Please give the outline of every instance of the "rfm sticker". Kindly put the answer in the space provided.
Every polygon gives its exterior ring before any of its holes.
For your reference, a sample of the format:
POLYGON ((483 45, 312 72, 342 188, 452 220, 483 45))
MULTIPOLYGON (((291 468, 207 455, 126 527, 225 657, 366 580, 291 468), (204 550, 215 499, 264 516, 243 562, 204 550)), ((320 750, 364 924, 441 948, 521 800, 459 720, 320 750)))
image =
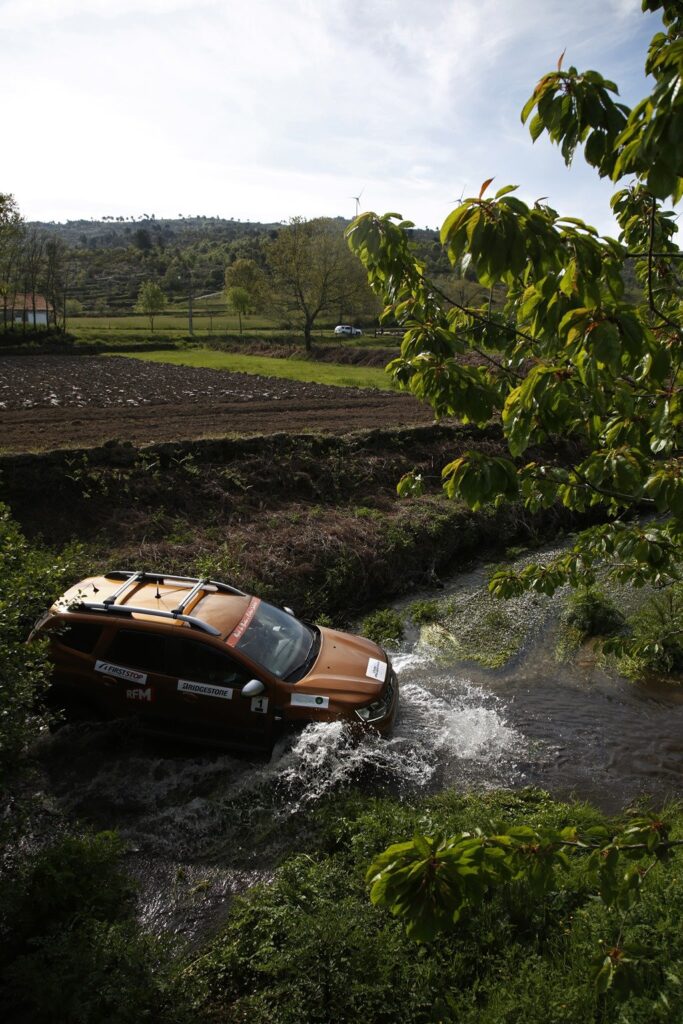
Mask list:
POLYGON ((148 702, 150 703, 154 701, 154 693, 152 687, 143 688, 126 689, 126 699, 137 702, 148 702))

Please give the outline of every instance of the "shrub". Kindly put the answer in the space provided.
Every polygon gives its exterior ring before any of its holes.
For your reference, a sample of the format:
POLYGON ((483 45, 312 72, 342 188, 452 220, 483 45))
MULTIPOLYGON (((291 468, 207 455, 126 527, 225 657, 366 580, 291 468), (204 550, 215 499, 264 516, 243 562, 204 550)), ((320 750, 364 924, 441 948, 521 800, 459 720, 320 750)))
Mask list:
POLYGON ((394 609, 383 609, 372 613, 363 620, 361 627, 362 634, 377 643, 397 643, 403 638, 404 632, 402 617, 394 609))
POLYGON ((629 665, 627 667, 630 675, 641 675, 648 672, 668 674, 683 669, 683 585, 675 585, 652 598, 631 620, 632 634, 628 644, 629 665))
MULTIPOLYGON (((522 826, 531 819, 537 827, 612 828, 612 823, 589 806, 558 804, 539 791, 464 796, 451 790, 413 808, 400 801, 365 800, 356 793, 335 801, 318 813, 326 851, 289 858, 269 885, 257 886, 235 901, 225 927, 183 972, 183 983, 194 1002, 197 1021, 263 1024, 357 1024, 424 1024, 428 1022, 558 1024, 568 1021, 596 1024, 647 1024, 681 1019, 683 996, 679 980, 683 946, 679 917, 683 909, 683 881, 676 855, 652 872, 638 900, 626 915, 610 915, 595 897, 579 859, 558 876, 558 886, 542 898, 523 880, 492 892, 435 941, 421 946, 408 939, 400 922, 370 902, 363 879, 368 863, 389 841, 408 839, 417 829, 442 834, 491 828, 491 823, 522 826), (612 943, 622 931, 624 947, 641 942, 653 956, 641 974, 639 993, 621 1007, 610 992, 601 996, 593 980, 595 951, 601 940, 612 943)), ((676 811, 674 823, 677 835, 682 821, 676 811)))
POLYGON ((170 968, 159 966, 170 950, 140 930, 134 919, 133 885, 119 865, 124 845, 113 832, 80 838, 68 837, 38 854, 3 887, 3 925, 0 946, 0 1014, 8 1024, 136 1024, 140 1021, 181 1022, 182 1002, 174 992, 172 1005, 166 994, 170 968))
POLYGON ((113 923, 130 914, 134 886, 120 870, 120 859, 125 845, 115 832, 105 832, 83 838, 68 837, 39 853, 20 872, 7 897, 4 912, 15 947, 21 947, 37 934, 61 932, 72 925, 75 918, 113 923))
POLYGON ((624 618, 621 613, 602 591, 594 587, 587 587, 579 590, 569 597, 565 614, 565 621, 577 631, 583 638, 597 636, 611 636, 624 626, 624 618))
POLYGON ((419 600, 414 602, 410 605, 408 610, 414 624, 419 625, 426 625, 438 621, 441 616, 438 602, 433 600, 419 600))
POLYGON ((37 643, 27 647, 25 642, 35 618, 46 610, 64 588, 68 580, 76 575, 77 563, 82 557, 81 549, 73 545, 61 556, 29 544, 12 518, 7 507, 0 504, 0 780, 15 767, 26 746, 44 724, 38 701, 48 686, 48 671, 44 644, 37 643))

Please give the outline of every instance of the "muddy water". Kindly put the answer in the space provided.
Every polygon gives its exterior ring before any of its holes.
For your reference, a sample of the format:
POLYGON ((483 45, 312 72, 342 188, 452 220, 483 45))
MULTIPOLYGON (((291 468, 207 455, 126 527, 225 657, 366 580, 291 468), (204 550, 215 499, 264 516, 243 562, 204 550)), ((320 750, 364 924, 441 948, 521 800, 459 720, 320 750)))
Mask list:
MULTIPOLYGON (((560 663, 555 656, 558 617, 564 599, 562 595, 513 608, 526 627, 520 649, 501 669, 487 669, 421 637, 415 628, 393 656, 401 684, 402 715, 389 741, 367 736, 359 744, 340 723, 312 725, 298 735, 280 740, 268 762, 173 747, 141 737, 129 723, 69 725, 43 744, 42 756, 49 792, 61 812, 102 828, 117 827, 130 843, 129 867, 142 883, 141 919, 155 930, 171 929, 192 940, 214 927, 226 914, 230 895, 268 877, 285 851, 306 848, 307 810, 324 798, 351 787, 405 797, 455 787, 461 790, 539 785, 558 795, 587 799, 612 812, 645 795, 659 804, 683 792, 683 690, 671 685, 635 685, 598 667, 588 648, 569 663, 560 663)), ((476 616, 483 572, 460 578, 437 596, 476 616)))

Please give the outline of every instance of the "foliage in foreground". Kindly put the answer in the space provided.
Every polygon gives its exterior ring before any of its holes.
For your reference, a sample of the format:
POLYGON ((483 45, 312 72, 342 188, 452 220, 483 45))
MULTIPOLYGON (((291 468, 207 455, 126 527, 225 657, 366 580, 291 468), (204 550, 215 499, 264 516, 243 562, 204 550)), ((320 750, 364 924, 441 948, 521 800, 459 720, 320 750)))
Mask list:
POLYGON ((138 1024, 142 1020, 167 1024, 182 1020, 181 998, 176 991, 173 1007, 168 999, 169 950, 141 932, 134 919, 133 887, 119 864, 124 846, 114 833, 103 833, 82 838, 69 837, 36 855, 3 889, 0 940, 0 1010, 6 1024, 138 1024))
POLYGON ((54 599, 76 575, 76 565, 81 555, 78 547, 72 545, 57 557, 53 552, 29 544, 11 517, 8 507, 0 505, 0 677, 0 780, 15 767, 28 742, 37 734, 43 724, 40 700, 47 688, 48 676, 44 645, 38 643, 27 646, 25 642, 35 619, 51 605, 54 599))
MULTIPOLYGON (((419 944, 408 936, 401 920, 367 899, 366 866, 397 835, 511 835, 512 854, 523 862, 531 832, 599 837, 630 829, 630 846, 648 839, 635 818, 615 823, 588 806, 557 803, 541 791, 465 796, 449 791, 414 807, 400 801, 336 795, 307 822, 310 853, 289 857, 270 884, 259 885, 235 900, 224 929, 200 949, 184 950, 146 935, 134 920, 134 891, 122 868, 123 844, 113 833, 64 839, 33 856, 4 882, 0 902, 0 1011, 9 1024, 133 1024, 144 1019, 159 1024, 236 1024, 248 1020, 254 1024, 358 1024, 424 1024, 457 1020, 463 1024, 521 1020, 533 1024, 675 1021, 683 1014, 683 936, 680 929, 683 899, 680 856, 674 847, 646 877, 636 871, 641 862, 624 850, 639 897, 613 912, 597 897, 619 872, 607 857, 591 876, 584 869, 586 854, 571 855, 557 870, 544 864, 541 875, 554 871, 552 884, 544 885, 527 872, 489 888, 485 899, 471 900, 457 924, 419 944), (635 983, 626 994, 616 990, 630 968, 635 983), (594 984, 596 950, 600 955, 604 984, 594 984), (636 951, 639 963, 627 963, 636 951)), ((673 809, 667 816, 672 830, 648 827, 658 837, 649 856, 682 834, 683 816, 673 809)), ((390 877, 385 857, 373 866, 373 884, 380 887, 390 877)), ((490 857, 491 874, 503 874, 502 858, 490 857)), ((421 840, 408 841, 419 868, 421 840)), ((449 859, 445 846, 435 857, 441 865, 449 859)))
MULTIPOLYGON (((662 201, 678 202, 683 192, 683 12, 679 0, 643 0, 643 11, 661 11, 665 27, 652 38, 646 64, 653 91, 632 109, 615 100, 616 86, 596 72, 558 69, 544 76, 522 112, 534 140, 544 133, 559 146, 568 165, 579 147, 600 176, 622 183, 611 204, 621 230, 619 240, 601 236, 580 218, 561 216, 541 199, 530 206, 514 195, 515 186, 503 186, 489 199, 487 181, 446 218, 440 236, 456 274, 473 271, 486 289, 504 286, 507 294, 502 312, 456 302, 429 279, 409 243, 406 223, 397 214, 363 214, 347 229, 349 244, 365 264, 371 285, 386 303, 384 318, 405 328, 401 354, 389 367, 398 383, 443 415, 482 425, 495 416, 501 421, 510 456, 468 451, 443 469, 445 491, 476 509, 487 503, 521 499, 533 511, 558 501, 578 512, 600 507, 611 522, 582 532, 573 548, 549 564, 496 572, 490 586, 504 597, 529 587, 550 594, 562 583, 594 583, 594 565, 606 561, 617 579, 663 584, 678 578, 683 560, 683 405, 681 269, 674 214, 662 208, 662 201), (539 453, 535 445, 558 436, 572 438, 584 454, 569 467, 539 453), (642 303, 629 302, 624 290, 625 268, 633 266, 642 290, 642 303), (662 516, 643 525, 623 519, 625 511, 644 509, 662 516)), ((421 481, 410 474, 399 484, 399 494, 419 493, 421 481)))
MULTIPOLYGON (((271 885, 258 887, 237 901, 226 928, 183 974, 198 1020, 227 1022, 249 1020, 256 1024, 305 1024, 322 1021, 392 1024, 457 1020, 463 1024, 523 1020, 532 1024, 627 1021, 634 1024, 675 1019, 683 1012, 683 940, 679 927, 683 890, 678 854, 664 859, 642 887, 642 898, 618 919, 598 898, 599 886, 572 856, 555 884, 540 890, 537 881, 521 874, 504 886, 493 886, 462 915, 456 931, 448 928, 419 945, 409 938, 398 920, 379 906, 368 903, 363 877, 368 861, 395 835, 493 831, 501 820, 519 831, 518 853, 525 821, 533 821, 533 829, 559 833, 568 828, 598 836, 618 828, 589 807, 561 805, 539 792, 462 797, 449 792, 416 809, 392 801, 352 799, 330 806, 318 855, 290 858, 271 885), (624 1000, 613 984, 595 985, 595 950, 611 964, 617 946, 625 951, 640 947, 647 951, 638 966, 637 987, 624 1000)), ((377 887, 388 877, 386 863, 374 863, 377 887)), ((678 836, 682 822, 678 812, 671 817, 678 836)))

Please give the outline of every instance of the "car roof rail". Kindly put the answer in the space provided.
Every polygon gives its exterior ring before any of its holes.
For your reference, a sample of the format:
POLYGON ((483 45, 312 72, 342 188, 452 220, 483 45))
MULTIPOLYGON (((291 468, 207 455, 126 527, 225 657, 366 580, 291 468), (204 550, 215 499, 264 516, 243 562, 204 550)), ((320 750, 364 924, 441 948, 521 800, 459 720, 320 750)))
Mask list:
MULTIPOLYGON (((125 580, 119 588, 115 592, 104 599, 102 603, 108 606, 115 604, 117 599, 121 596, 132 583, 142 580, 144 574, 141 572, 126 574, 125 580)), ((115 578, 121 578, 118 574, 115 578)))
MULTIPOLYGON (((191 577, 165 573, 157 573, 140 571, 136 572, 125 570, 113 570, 105 574, 105 579, 121 580, 125 583, 113 594, 104 601, 109 604, 113 604, 116 599, 123 594, 129 585, 134 582, 146 582, 169 583, 176 582, 193 584, 193 590, 195 594, 207 586, 212 586, 221 592, 230 593, 237 596, 250 596, 243 591, 223 582, 207 578, 191 577), (201 587, 196 586, 201 583, 201 587)), ((182 602, 186 607, 188 603, 188 596, 182 602)))
POLYGON ((88 611, 109 613, 117 615, 131 617, 136 614, 161 618, 184 622, 197 629, 213 636, 222 636, 221 631, 198 617, 184 614, 182 612, 125 605, 116 605, 104 602, 80 602, 76 607, 88 611))

